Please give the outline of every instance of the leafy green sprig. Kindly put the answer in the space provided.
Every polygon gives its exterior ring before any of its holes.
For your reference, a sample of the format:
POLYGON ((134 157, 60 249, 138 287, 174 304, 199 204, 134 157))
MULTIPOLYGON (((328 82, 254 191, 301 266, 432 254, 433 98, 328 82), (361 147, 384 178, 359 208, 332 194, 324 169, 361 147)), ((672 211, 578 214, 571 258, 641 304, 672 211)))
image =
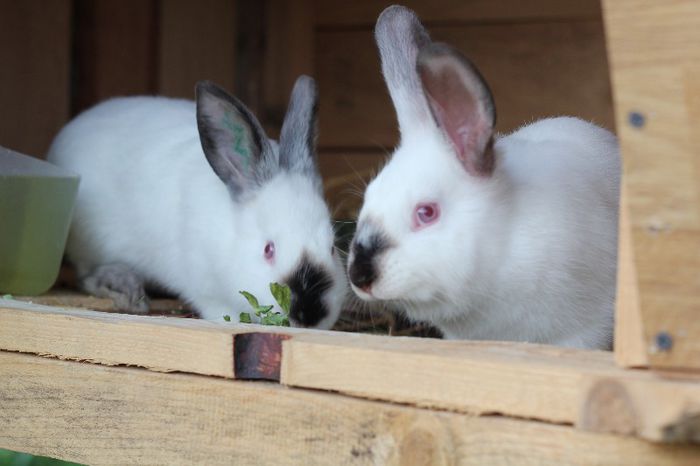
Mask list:
MULTIPOLYGON (((282 312, 273 311, 274 305, 261 305, 256 297, 252 294, 246 291, 240 291, 239 293, 244 296, 252 308, 254 314, 260 318, 260 322, 264 325, 281 326, 290 326, 289 319, 289 314, 291 306, 291 289, 287 286, 272 282, 269 286, 272 294, 282 312)), ((247 312, 240 312, 238 320, 242 323, 252 323, 251 313, 247 312)), ((223 315, 224 321, 230 321, 231 319, 229 315, 223 315)))

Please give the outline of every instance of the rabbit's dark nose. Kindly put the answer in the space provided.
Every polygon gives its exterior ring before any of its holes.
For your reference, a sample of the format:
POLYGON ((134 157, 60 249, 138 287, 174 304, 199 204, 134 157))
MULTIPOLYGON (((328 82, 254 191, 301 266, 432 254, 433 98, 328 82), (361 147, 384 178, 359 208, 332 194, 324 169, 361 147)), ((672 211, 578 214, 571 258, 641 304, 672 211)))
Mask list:
POLYGON ((358 288, 368 292, 372 283, 377 279, 377 273, 374 261, 378 248, 371 243, 367 245, 354 241, 352 246, 354 257, 348 272, 350 281, 358 288))

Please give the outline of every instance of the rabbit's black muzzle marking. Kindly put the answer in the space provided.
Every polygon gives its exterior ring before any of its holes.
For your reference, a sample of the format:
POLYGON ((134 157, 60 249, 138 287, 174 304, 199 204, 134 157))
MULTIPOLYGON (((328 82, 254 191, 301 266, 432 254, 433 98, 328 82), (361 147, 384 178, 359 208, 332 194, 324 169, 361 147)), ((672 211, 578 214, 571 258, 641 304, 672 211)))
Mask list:
POLYGON ((352 284, 359 288, 364 290, 369 288, 378 276, 375 260, 382 252, 388 248, 388 243, 382 235, 374 234, 368 237, 366 242, 355 239, 352 244, 352 252, 354 256, 348 271, 350 280, 352 284))
POLYGON ((331 275, 324 269, 320 266, 309 261, 308 258, 303 258, 300 264, 291 276, 286 282, 292 292, 290 316, 295 322, 304 327, 310 327, 317 324, 328 315, 328 311, 323 299, 326 293, 332 286, 332 282, 331 275))

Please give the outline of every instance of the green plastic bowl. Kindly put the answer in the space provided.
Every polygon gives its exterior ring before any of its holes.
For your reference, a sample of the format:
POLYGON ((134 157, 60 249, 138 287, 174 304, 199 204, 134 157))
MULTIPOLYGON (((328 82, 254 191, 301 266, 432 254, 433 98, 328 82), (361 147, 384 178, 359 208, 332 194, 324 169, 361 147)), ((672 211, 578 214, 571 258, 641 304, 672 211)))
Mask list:
POLYGON ((23 295, 36 295, 47 291, 56 280, 64 251, 80 177, 46 162, 0 147, 0 293, 23 295))

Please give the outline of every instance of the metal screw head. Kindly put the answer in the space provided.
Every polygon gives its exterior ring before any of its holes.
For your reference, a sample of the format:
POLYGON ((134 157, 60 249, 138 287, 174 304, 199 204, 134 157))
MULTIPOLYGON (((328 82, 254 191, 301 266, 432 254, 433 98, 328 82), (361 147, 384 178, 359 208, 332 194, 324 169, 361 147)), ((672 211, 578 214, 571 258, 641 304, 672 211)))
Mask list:
POLYGON ((628 120, 630 125, 636 128, 640 128, 644 126, 646 118, 645 117, 642 113, 635 111, 631 111, 628 116, 628 120))
POLYGON ((657 333, 655 337, 655 342, 656 346, 659 351, 667 351, 671 350, 673 343, 673 338, 668 332, 662 331, 657 333))

